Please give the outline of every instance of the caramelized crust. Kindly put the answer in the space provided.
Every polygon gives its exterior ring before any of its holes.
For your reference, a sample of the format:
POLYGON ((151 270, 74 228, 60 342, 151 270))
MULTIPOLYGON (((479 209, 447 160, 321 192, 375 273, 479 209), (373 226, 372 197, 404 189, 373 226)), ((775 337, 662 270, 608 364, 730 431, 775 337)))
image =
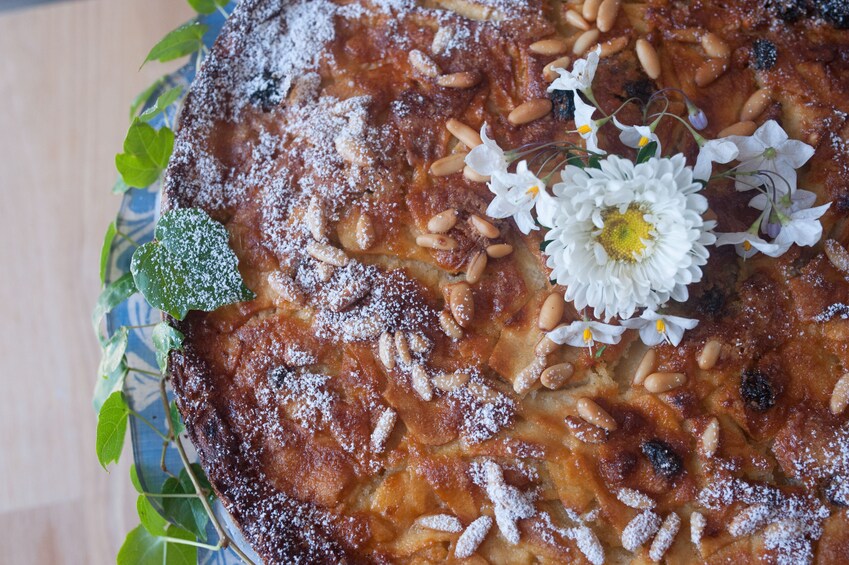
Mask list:
MULTIPOLYGON (((484 215, 491 192, 461 173, 431 175, 434 161, 467 150, 444 126, 451 117, 479 130, 483 122, 504 148, 560 138, 578 142, 567 103, 553 94, 553 111, 517 127, 506 118, 520 103, 549 97, 542 69, 561 54, 540 55, 528 47, 543 38, 561 37, 570 55, 580 30, 567 23, 566 11, 582 5, 539 0, 243 0, 224 29, 186 101, 167 182, 165 207, 201 206, 228 228, 244 279, 258 298, 209 313, 192 313, 177 326, 186 334, 185 351, 171 354, 172 379, 182 414, 211 482, 259 555, 268 563, 434 563, 640 563, 661 559, 668 563, 849 562, 849 432, 846 415, 828 410, 835 384, 849 368, 849 274, 827 258, 821 247, 793 249, 779 259, 739 260, 729 248, 714 248, 704 279, 675 313, 702 320, 678 347, 657 346, 651 372, 684 373, 686 385, 655 395, 631 382, 647 350, 633 335, 594 353, 565 346, 539 357, 538 312, 553 288, 541 257, 539 231, 524 237, 510 221, 491 220, 499 235, 486 238, 469 218, 484 215), (449 250, 417 245, 433 215, 456 209, 449 250), (458 291, 471 259, 492 245, 507 243, 513 253, 487 260, 481 279, 458 291), (551 391, 537 381, 543 368, 570 362, 575 372, 562 387, 551 391), (674 514, 682 520, 680 530, 667 530, 668 544, 648 526, 674 514), (696 359, 711 340, 722 346, 715 365, 701 369, 696 359), (496 518, 480 540, 474 535, 483 515, 496 518), (705 519, 699 535, 689 535, 696 512, 705 519), (635 491, 653 507, 634 508, 631 492, 635 491), (577 407, 582 397, 593 401, 590 418, 577 407)), ((664 88, 679 88, 707 113, 709 138, 740 120, 741 107, 755 90, 769 88, 772 100, 754 120, 778 119, 791 135, 817 148, 799 183, 833 205, 823 219, 824 237, 849 245, 849 125, 849 33, 828 2, 650 2, 623 2, 611 29, 599 38, 627 46, 602 59, 593 89, 602 107, 609 109, 664 88), (707 85, 697 86, 696 77, 707 56, 699 39, 710 30, 728 47, 727 70, 707 85), (640 37, 654 44, 662 71, 656 82, 645 74, 633 48, 640 37), (787 12, 789 5, 800 7, 795 22, 787 12)), ((747 196, 719 181, 706 191, 722 232, 748 228, 747 196)), ((694 158, 698 149, 684 129, 668 119, 660 134, 666 146, 694 158)), ((628 104, 621 120, 637 120, 640 107, 628 104)), ((563 321, 579 316, 567 305, 563 321)))

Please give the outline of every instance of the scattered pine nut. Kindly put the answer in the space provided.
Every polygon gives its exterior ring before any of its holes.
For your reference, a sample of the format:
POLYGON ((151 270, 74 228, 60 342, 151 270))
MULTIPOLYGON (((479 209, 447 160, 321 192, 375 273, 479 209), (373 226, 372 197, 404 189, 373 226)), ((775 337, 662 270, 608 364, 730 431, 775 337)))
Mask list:
POLYGON ((489 181, 491 177, 482 175, 478 173, 473 169, 470 166, 466 165, 463 170, 463 176, 468 180, 472 182, 478 182, 483 183, 489 181))
POLYGON ((386 368, 390 370, 394 369, 396 365, 396 361, 394 347, 394 340, 392 335, 388 332, 382 332, 378 341, 378 354, 381 361, 386 368))
POLYGON ((615 420, 604 409, 591 399, 584 397, 577 401, 577 409, 581 418, 592 424, 611 432, 616 430, 618 426, 615 420))
POLYGON ((412 67, 425 77, 432 78, 436 78, 441 74, 441 70, 437 64, 427 55, 421 51, 415 49, 409 52, 409 61, 412 67))
POLYGON ((636 51, 638 59, 647 75, 652 79, 656 79, 660 76, 661 68, 659 57, 653 45, 646 40, 641 38, 636 43, 636 51))
POLYGON ((527 393, 540 378, 542 373, 545 368, 545 357, 535 357, 531 363, 516 375, 513 381, 513 388, 516 393, 520 395, 527 393))
POLYGON ((704 50, 708 57, 725 59, 731 56, 731 50, 727 43, 714 33, 708 32, 701 37, 700 42, 704 50))
POLYGON ((742 121, 725 128, 717 134, 717 138, 722 138, 730 136, 747 136, 752 135, 757 128, 757 124, 752 121, 742 121))
POLYGON ((566 362, 549 367, 544 370, 540 376, 540 380, 543 386, 552 390, 556 390, 560 388, 571 379, 574 373, 574 366, 570 363, 566 362))
POLYGON ((591 46, 597 43, 600 33, 598 29, 592 29, 582 33, 576 40, 573 46, 573 54, 580 56, 584 54, 591 46))
POLYGON ((395 349, 396 349, 398 358, 403 364, 408 365, 413 361, 412 355, 407 338, 403 331, 396 331, 394 335, 395 349))
POLYGON ((482 144, 482 140, 480 134, 468 125, 451 117, 446 123, 446 127, 450 133, 470 149, 482 144))
POLYGON ((600 44, 600 57, 609 57, 621 51, 626 48, 629 42, 628 38, 625 36, 621 36, 616 38, 611 39, 600 44))
POLYGON ((769 88, 762 88, 753 93, 744 104, 741 110, 740 117, 740 121, 752 121, 761 115, 766 109, 772 101, 772 94, 769 88))
POLYGON ((590 423, 580 418, 570 416, 566 416, 564 422, 576 438, 585 443, 594 444, 601 444, 606 442, 608 434, 606 430, 590 423))
POLYGON ((315 240, 322 241, 326 239, 327 225, 326 217, 324 211, 320 198, 314 195, 310 200, 305 215, 305 222, 310 233, 315 240))
POLYGON ((441 87, 463 89, 470 88, 478 84, 482 77, 477 73, 464 71, 456 73, 442 75, 437 78, 437 84, 441 87))
POLYGON ((427 248, 437 250, 452 250, 456 248, 457 242, 453 238, 439 234, 424 234, 416 238, 417 245, 427 248))
POLYGON ((546 39, 535 42, 529 46, 529 50, 534 53, 545 56, 550 56, 559 55, 566 52, 567 48, 566 44, 561 39, 546 39))
POLYGON ((705 87, 712 83, 727 71, 729 64, 728 59, 708 59, 696 70, 695 77, 695 82, 698 87, 705 87))
POLYGON ((648 376, 656 370, 656 352, 653 348, 646 351, 646 352, 636 370, 633 380, 633 384, 637 385, 641 385, 646 378, 648 376))
POLYGON ((611 30, 614 26, 618 15, 621 2, 620 0, 603 0, 599 6, 597 15, 596 24, 599 31, 605 33, 611 30))
POLYGON ((677 513, 672 512, 664 520, 656 534, 649 550, 649 558, 656 562, 661 561, 666 553, 673 543, 681 525, 681 520, 677 513))
POLYGON ((844 411, 849 403, 849 373, 845 373, 837 382, 834 387, 830 401, 829 407, 832 414, 839 415, 844 411))
POLYGON ((463 331, 448 311, 443 310, 439 316, 440 327, 446 335, 454 340, 460 340, 463 336, 463 331))
POLYGON ((546 356, 556 351, 561 346, 552 340, 545 334, 543 334, 535 347, 535 355, 540 356, 546 356))
POLYGON ((596 21, 598 13, 601 0, 585 0, 582 9, 582 15, 585 20, 589 22, 593 22, 596 21))
POLYGON ((721 353, 722 345, 719 341, 711 340, 705 344, 698 357, 697 362, 700 369, 707 370, 713 369, 717 362, 721 353))
POLYGON ((702 449, 706 457, 712 458, 715 453, 718 446, 719 440, 720 425, 718 420, 716 418, 712 418, 705 428, 700 437, 702 449))
POLYGON ((849 251, 834 239, 827 239, 824 245, 825 253, 831 264, 845 275, 849 275, 849 251))
POLYGON ((552 102, 546 98, 531 100, 517 106, 508 116, 508 121, 515 126, 526 124, 541 118, 549 114, 552 109, 552 102))
POLYGON ((457 214, 455 209, 449 208, 432 217, 428 222, 427 227, 428 231, 432 233, 444 233, 453 228, 457 220, 457 214))
POLYGON ((449 45, 455 34, 453 29, 446 27, 440 27, 436 32, 432 41, 431 49, 434 54, 439 54, 449 45))
POLYGON ((420 353, 425 353, 430 349, 431 345, 430 341, 425 336, 420 333, 414 332, 410 332, 407 337, 410 348, 413 352, 420 353))
POLYGON ((571 62, 571 57, 567 56, 563 56, 547 64, 543 69, 543 77, 548 82, 552 82, 560 76, 556 69, 567 69, 571 62))
POLYGON ((469 219, 469 221, 476 230, 483 236, 490 239, 494 239, 500 237, 500 230, 495 225, 488 221, 477 215, 472 215, 469 219))
POLYGON ((356 228, 356 237, 357 243, 361 250, 366 250, 372 247, 376 241, 376 237, 373 224, 369 215, 365 214, 361 214, 358 220, 356 228))
POLYGON ((509 255, 513 252, 513 247, 508 244, 494 244, 487 247, 486 250, 488 256, 495 259, 502 258, 509 255))
POLYGON ((464 559, 472 556, 486 537, 494 522, 491 517, 484 515, 472 522, 458 538, 454 548, 454 556, 458 559, 464 559))
POLYGON ((327 244, 312 241, 308 244, 306 249, 308 254, 318 261, 337 267, 341 267, 347 264, 348 258, 343 251, 327 244))
POLYGON ((447 176, 462 171, 465 166, 465 158, 468 152, 457 152, 442 158, 432 163, 430 169, 430 173, 435 176, 447 176))
POLYGON ((420 364, 416 363, 413 367, 411 373, 411 383, 414 390, 426 401, 432 400, 433 394, 432 388, 429 377, 425 369, 420 364))
POLYGON ((551 331, 559 324, 565 309, 565 301, 562 295, 554 291, 548 295, 541 307, 537 325, 540 330, 547 331, 551 331))
POLYGON ((662 521, 659 515, 651 510, 645 510, 632 519, 625 527, 621 536, 622 545, 627 551, 634 552, 642 546, 652 538, 661 526, 662 521))
POLYGON ((462 282, 453 285, 450 290, 449 301, 451 312, 457 323, 462 327, 468 326, 471 322, 474 316, 474 301, 471 289, 468 283, 462 282))
POLYGON ((653 373, 646 377, 643 384, 645 389, 652 393, 661 393, 669 391, 679 387, 686 383, 687 379, 686 375, 682 373, 656 372, 658 373, 653 373))
POLYGON ((488 257, 486 253, 482 251, 479 251, 471 258, 467 266, 466 273, 466 281, 470 284, 475 284, 480 281, 485 270, 488 261, 488 257))
POLYGON ((433 385, 440 390, 446 392, 450 392, 458 389, 465 385, 469 380, 470 376, 466 373, 454 372, 456 373, 444 373, 439 375, 433 379, 433 385))
POLYGON ((397 420, 397 414, 392 408, 387 408, 380 416, 370 437, 370 444, 372 453, 380 453, 384 450, 386 442, 394 428, 397 420))
POLYGON ((585 31, 589 30, 591 27, 583 15, 572 9, 566 11, 565 15, 565 19, 567 23, 580 30, 585 31))

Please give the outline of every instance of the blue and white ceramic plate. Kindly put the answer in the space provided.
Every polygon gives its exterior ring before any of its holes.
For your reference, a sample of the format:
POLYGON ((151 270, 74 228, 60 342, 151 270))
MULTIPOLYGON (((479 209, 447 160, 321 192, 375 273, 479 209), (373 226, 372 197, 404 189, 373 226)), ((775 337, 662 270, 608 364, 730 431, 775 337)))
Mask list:
MULTIPOLYGON (((130 330, 127 357, 129 366, 153 372, 158 372, 151 336, 152 328, 144 326, 161 321, 161 313, 151 308, 139 293, 107 314, 107 330, 110 334, 121 326, 138 327, 130 330)), ((132 189, 125 194, 116 220, 118 230, 139 243, 150 241, 159 215, 161 183, 142 190, 132 189)), ((155 491, 167 478, 160 466, 163 442, 151 429, 130 418, 130 429, 134 461, 142 488, 155 491)), ((127 376, 124 391, 130 406, 166 433, 167 426, 163 407, 159 398, 159 381, 156 377, 133 371, 127 376)), ((105 282, 112 282, 129 271, 134 245, 122 238, 115 238, 111 249, 105 282)), ((162 91, 175 86, 182 86, 185 93, 194 78, 197 60, 195 56, 181 69, 167 77, 158 92, 154 92, 148 101, 150 105, 162 91)), ((240 559, 230 550, 216 552, 200 549, 197 561, 202 564, 228 565, 241 563, 240 559)), ((216 501, 214 508, 222 523, 239 546, 255 561, 259 562, 220 503, 216 501)), ((220 31, 224 21, 223 14, 216 13, 209 16, 202 16, 201 21, 210 27, 203 41, 209 48, 220 31)), ((177 471, 183 467, 176 450, 173 446, 166 451, 166 468, 177 471)), ((217 543, 215 531, 210 523, 207 529, 209 544, 217 543)), ((162 124, 163 117, 159 116, 151 121, 155 128, 162 124)), ((187 439, 183 443, 190 452, 190 457, 197 458, 187 439)), ((151 500, 152 504, 158 505, 159 501, 151 500)), ((168 118, 173 120, 173 112, 168 118)))

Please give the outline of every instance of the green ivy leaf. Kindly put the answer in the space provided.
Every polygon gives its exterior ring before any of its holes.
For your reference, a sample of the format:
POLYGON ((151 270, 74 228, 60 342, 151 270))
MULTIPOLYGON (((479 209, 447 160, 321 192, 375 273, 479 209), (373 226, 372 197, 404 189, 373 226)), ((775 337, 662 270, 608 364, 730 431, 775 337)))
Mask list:
POLYGON ((141 494, 144 490, 141 485, 135 464, 131 464, 130 469, 130 478, 131 482, 137 493, 141 494))
POLYGON ((127 327, 121 327, 106 341, 103 348, 102 355, 98 370, 98 375, 102 378, 106 378, 116 370, 125 359, 125 355, 128 343, 128 337, 129 333, 127 327))
POLYGON ((180 435, 185 431, 185 427, 182 421, 180 413, 178 409, 175 401, 172 401, 170 405, 170 416, 174 431, 174 435, 180 435))
POLYGON ((146 123, 137 120, 131 125, 124 142, 124 153, 116 155, 115 160, 116 167, 123 180, 128 186, 136 188, 144 188, 154 183, 166 167, 173 150, 174 140, 174 134, 171 129, 164 127, 158 130, 146 123))
POLYGON ((155 241, 140 246, 134 253, 131 263, 131 271, 138 288, 150 304, 178 319, 183 319, 190 310, 212 311, 224 305, 252 299, 256 296, 246 287, 238 270, 238 259, 228 244, 229 234, 224 226, 210 218, 204 211, 197 209, 179 209, 166 212, 159 221, 155 230, 155 241))
MULTIPOLYGON (((199 499, 195 498, 180 498, 164 497, 162 500, 163 508, 166 518, 172 523, 192 533, 202 540, 206 540, 206 528, 209 518, 199 499)), ((190 480, 186 477, 187 485, 183 485, 185 470, 182 470, 179 479, 170 476, 163 485, 161 494, 191 494, 195 492, 190 480)))
POLYGON ((144 111, 139 117, 140 120, 144 122, 149 122, 150 120, 166 111, 168 107, 169 107, 177 101, 181 95, 183 91, 182 87, 177 86, 162 93, 157 99, 153 106, 144 111))
POLYGON ((119 175, 118 179, 116 181, 113 186, 112 190, 112 194, 120 195, 125 193, 133 188, 126 184, 123 178, 119 175))
POLYGON ((140 495, 137 500, 137 512, 142 525, 152 536, 167 536, 166 532, 168 523, 152 505, 145 495, 140 495))
POLYGON ((219 8, 224 8, 229 2, 229 0, 188 0, 188 2, 194 10, 201 14, 211 14, 219 8))
POLYGON ((137 115, 139 111, 147 102, 151 97, 165 82, 165 77, 161 77, 147 88, 136 96, 130 107, 130 121, 133 121, 137 115))
POLYGON ((639 164, 648 161, 650 158, 655 156, 657 149, 657 142, 652 141, 640 149, 636 159, 636 163, 639 164))
MULTIPOLYGON (((167 541, 160 537, 151 535, 144 526, 140 524, 128 534, 117 556, 117 565, 197 565, 197 547, 167 541)), ((165 531, 168 537, 194 541, 194 536, 178 527, 168 526, 165 531)))
POLYGON ((118 305, 137 292, 136 286, 131 273, 127 273, 106 286, 101 293, 93 310, 92 315, 92 322, 95 333, 103 343, 103 339, 100 329, 100 324, 104 316, 118 305))
POLYGON ((124 382, 128 373, 128 367, 126 361, 122 358, 121 362, 113 372, 103 377, 98 377, 92 401, 95 412, 99 413, 104 403, 109 396, 115 392, 123 390, 124 382))
POLYGON ((108 226, 101 249, 100 266, 100 276, 101 284, 105 284, 106 273, 108 266, 108 262, 112 244, 117 233, 117 228, 116 221, 113 220, 108 226))
POLYGON ((209 26, 195 22, 189 22, 170 32, 151 49, 143 64, 151 61, 168 62, 190 54, 199 51, 203 45, 203 37, 209 26))
POLYGON ((96 438, 96 450, 99 461, 105 470, 109 463, 118 461, 123 448, 129 413, 129 409, 121 391, 116 391, 107 398, 98 415, 96 438))
POLYGON ((154 327, 152 334, 152 340, 159 369, 164 374, 166 373, 169 354, 171 350, 182 350, 182 346, 184 335, 164 321, 154 327))

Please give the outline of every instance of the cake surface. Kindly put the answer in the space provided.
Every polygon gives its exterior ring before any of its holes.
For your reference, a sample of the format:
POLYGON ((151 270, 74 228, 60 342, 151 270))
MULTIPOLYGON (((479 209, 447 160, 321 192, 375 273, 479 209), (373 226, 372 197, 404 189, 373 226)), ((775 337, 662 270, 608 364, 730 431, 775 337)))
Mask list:
MULTIPOLYGON (((559 38, 571 52, 582 31, 565 14, 583 6, 543 0, 242 0, 221 34, 186 101, 166 183, 165 207, 200 207, 227 227, 246 284, 258 298, 209 313, 194 312, 176 326, 186 334, 184 351, 171 353, 171 377, 181 412, 211 483, 259 555, 268 563, 650 563, 849 563, 849 413, 830 410, 836 382, 849 370, 849 266, 838 261, 849 242, 849 30, 849 10, 844 2, 623 2, 611 29, 598 37, 605 49, 592 90, 608 109, 666 88, 679 88, 705 112, 710 136, 740 121, 741 108, 756 90, 769 89, 772 99, 754 121, 778 120, 791 136, 817 148, 798 183, 832 206, 822 220, 824 239, 816 247, 794 247, 778 259, 759 256, 743 261, 729 248, 714 248, 703 279, 674 312, 701 321, 678 346, 645 347, 634 332, 604 348, 553 347, 540 356, 539 312, 548 295, 565 291, 549 281, 538 232, 520 233, 514 222, 485 216, 492 193, 471 174, 436 174, 432 164, 466 149, 445 127, 452 118, 479 132, 483 123, 507 148, 554 140, 578 141, 569 100, 547 91, 546 66, 560 56, 529 48, 540 40, 559 38), (725 70, 713 81, 697 86, 708 31, 730 48, 725 70), (659 394, 632 383, 649 354, 653 371, 686 374, 686 384, 659 394), (567 362, 573 369, 566 382, 555 388, 516 382, 567 362), (648 78, 633 48, 637 39, 649 40, 661 58, 659 78, 648 78), (551 101, 549 113, 520 126, 507 118, 517 106, 535 100, 551 101), (447 250, 420 244, 448 209, 447 250), (708 343, 720 348, 718 360, 706 369, 698 361, 708 343), (578 401, 588 401, 603 414, 591 424, 578 401), (451 305, 457 286, 464 286, 463 305, 451 305)), ((723 231, 744 231, 753 217, 730 181, 710 184, 705 195, 723 231)), ((699 148, 670 119, 658 133, 692 162, 699 148)), ((627 104, 623 116, 640 115, 638 104, 627 104)), ((563 322, 580 318, 567 303, 563 322)))

